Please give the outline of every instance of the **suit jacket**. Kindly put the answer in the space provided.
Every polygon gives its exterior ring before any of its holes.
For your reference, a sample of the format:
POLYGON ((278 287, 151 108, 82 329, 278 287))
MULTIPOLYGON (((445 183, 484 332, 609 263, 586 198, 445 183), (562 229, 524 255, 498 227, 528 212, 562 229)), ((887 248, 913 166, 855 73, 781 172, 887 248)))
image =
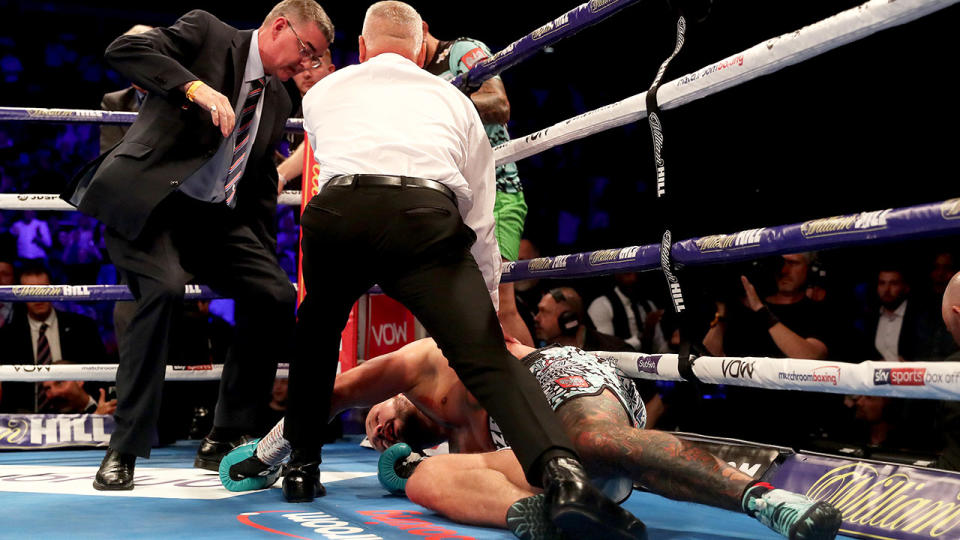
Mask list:
MULTIPOLYGON (((107 111, 138 112, 140 105, 137 98, 137 92, 135 88, 131 86, 128 88, 105 94, 102 99, 101 104, 101 109, 107 111)), ((114 125, 102 124, 100 127, 100 149, 101 153, 105 152, 117 145, 129 129, 127 125, 114 125)))
MULTIPOLYGON (((918 298, 910 297, 907 304, 898 339, 898 355, 909 361, 940 361, 956 350, 951 337, 947 331, 940 315, 939 305, 934 306, 918 298)), ((864 348, 869 359, 883 358, 875 345, 875 339, 880 317, 878 313, 870 317, 866 327, 864 348)))
MULTIPOLYGON (((62 359, 68 362, 81 364, 102 363, 106 361, 106 350, 100 338, 96 322, 88 317, 70 312, 56 310, 62 359)), ((0 364, 34 364, 33 344, 26 309, 16 309, 12 322, 0 329, 0 348, 3 352, 0 364)))
MULTIPOLYGON (((74 363, 105 363, 107 360, 105 348, 100 338, 96 322, 89 318, 78 314, 56 310, 62 359, 74 363)), ((0 328, 0 364, 34 364, 33 342, 26 312, 19 304, 12 322, 0 328)), ((2 382, 2 401, 0 401, 0 411, 7 412, 25 411, 33 409, 35 383, 17 382, 2 382)))
MULTIPOLYGON (((132 241, 139 236, 153 210, 188 177, 214 155, 224 138, 217 127, 212 124, 209 113, 186 99, 181 86, 197 78, 237 103, 253 31, 239 31, 202 10, 194 10, 185 15, 169 28, 157 28, 143 34, 121 36, 108 47, 105 57, 108 63, 148 93, 136 121, 118 144, 81 169, 62 196, 83 212, 105 223, 120 235, 132 241)), ((237 191, 237 212, 269 248, 275 246, 274 216, 277 196, 277 175, 273 160, 273 149, 292 110, 301 103, 294 84, 285 85, 273 77, 266 85, 258 133, 237 191)))

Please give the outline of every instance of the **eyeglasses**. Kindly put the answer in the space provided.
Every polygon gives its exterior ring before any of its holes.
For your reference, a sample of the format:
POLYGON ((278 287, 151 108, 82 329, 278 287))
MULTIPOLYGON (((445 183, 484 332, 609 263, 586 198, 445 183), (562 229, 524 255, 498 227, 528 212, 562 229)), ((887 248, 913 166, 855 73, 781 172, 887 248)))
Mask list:
POLYGON ((314 69, 320 68, 322 66, 323 62, 322 58, 313 54, 308 49, 295 30, 291 22, 287 19, 287 25, 294 34, 298 42, 301 51, 299 51, 301 58, 309 58, 310 62, 310 67, 314 69))

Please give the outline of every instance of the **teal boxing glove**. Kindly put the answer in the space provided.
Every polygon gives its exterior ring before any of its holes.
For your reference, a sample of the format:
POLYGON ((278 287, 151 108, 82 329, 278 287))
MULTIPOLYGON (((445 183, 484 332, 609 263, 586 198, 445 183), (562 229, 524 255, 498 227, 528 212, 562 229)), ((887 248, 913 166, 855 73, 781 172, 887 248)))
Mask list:
POLYGON ((417 466, 425 457, 413 452, 410 446, 404 443, 398 443, 387 449, 380 457, 378 463, 378 479, 383 487, 393 494, 404 494, 407 480, 412 474, 417 466))
POLYGON ((259 460, 255 455, 255 451, 260 439, 258 438, 235 448, 222 459, 219 469, 219 475, 222 485, 229 491, 236 492, 263 489, 272 486, 280 476, 280 465, 270 466, 259 460))

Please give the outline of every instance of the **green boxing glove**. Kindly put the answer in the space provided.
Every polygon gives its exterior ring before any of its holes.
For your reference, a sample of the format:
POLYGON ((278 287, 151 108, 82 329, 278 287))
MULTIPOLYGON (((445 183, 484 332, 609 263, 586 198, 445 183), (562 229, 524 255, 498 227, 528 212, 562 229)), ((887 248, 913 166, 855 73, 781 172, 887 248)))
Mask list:
POLYGON ((269 466, 258 459, 255 454, 256 447, 261 439, 256 439, 235 448, 222 459, 219 469, 219 476, 222 484, 227 490, 235 492, 263 489, 272 486, 280 476, 280 465, 269 466))
POLYGON ((415 469, 426 457, 413 453, 411 447, 404 443, 398 443, 387 449, 380 457, 378 463, 378 479, 383 487, 393 494, 404 494, 407 479, 411 476, 415 469))

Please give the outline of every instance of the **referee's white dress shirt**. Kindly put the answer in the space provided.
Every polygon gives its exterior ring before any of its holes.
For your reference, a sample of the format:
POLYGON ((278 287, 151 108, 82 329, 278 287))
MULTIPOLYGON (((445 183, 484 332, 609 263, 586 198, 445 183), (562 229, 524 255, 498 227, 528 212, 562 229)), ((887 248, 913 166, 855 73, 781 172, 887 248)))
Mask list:
POLYGON ((469 99, 449 83, 420 68, 413 62, 397 54, 383 53, 364 63, 343 68, 324 78, 308 91, 303 100, 304 125, 319 167, 320 189, 333 176, 348 174, 377 174, 400 175, 437 180, 452 190, 457 198, 459 211, 465 224, 475 231, 478 240, 470 249, 481 271, 495 307, 499 307, 497 291, 501 272, 501 259, 494 231, 495 170, 493 153, 477 111, 469 99))

